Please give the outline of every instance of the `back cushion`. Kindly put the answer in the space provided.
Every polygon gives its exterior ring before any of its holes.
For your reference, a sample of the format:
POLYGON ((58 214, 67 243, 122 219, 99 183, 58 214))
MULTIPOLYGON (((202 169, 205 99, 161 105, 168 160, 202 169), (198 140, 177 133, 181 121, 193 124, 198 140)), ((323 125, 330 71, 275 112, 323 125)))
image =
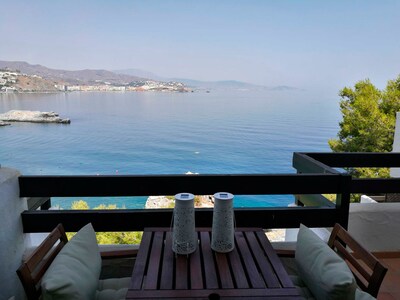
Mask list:
POLYGON ((353 275, 349 268, 343 259, 338 256, 332 249, 313 232, 305 226, 301 224, 297 240, 295 259, 297 264, 298 270, 300 276, 316 298, 321 300, 336 299, 340 300, 349 299, 354 299, 356 287, 356 283, 353 275))
POLYGON ((63 248, 52 263, 43 278, 41 283, 43 300, 71 300, 94 299, 97 287, 101 269, 101 259, 98 245, 96 240, 96 236, 92 225, 89 223, 80 230, 63 248))

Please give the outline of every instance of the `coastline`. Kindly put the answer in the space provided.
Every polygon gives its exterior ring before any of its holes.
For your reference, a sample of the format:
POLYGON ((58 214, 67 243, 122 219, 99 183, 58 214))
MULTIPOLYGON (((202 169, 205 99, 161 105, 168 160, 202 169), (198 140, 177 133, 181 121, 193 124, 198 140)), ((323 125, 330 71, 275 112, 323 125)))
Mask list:
MULTIPOLYGON (((145 206, 146 209, 169 208, 173 208, 175 204, 175 201, 174 196, 149 196, 147 199, 145 206)), ((214 199, 212 195, 203 195, 199 196, 195 196, 195 207, 198 208, 210 208, 214 207, 214 199)))

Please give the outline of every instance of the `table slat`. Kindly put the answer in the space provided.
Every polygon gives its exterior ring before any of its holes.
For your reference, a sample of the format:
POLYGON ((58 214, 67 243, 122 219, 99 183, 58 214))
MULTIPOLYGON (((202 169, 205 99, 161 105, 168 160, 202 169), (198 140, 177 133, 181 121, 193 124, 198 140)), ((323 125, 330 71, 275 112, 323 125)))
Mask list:
POLYGON ((141 289, 142 285, 142 282, 145 275, 145 271, 147 260, 147 256, 150 250, 151 240, 152 236, 152 232, 146 232, 146 230, 143 234, 142 239, 140 245, 140 249, 136 258, 135 263, 134 270, 132 276, 131 284, 130 288, 133 289, 141 289))
POLYGON ((222 288, 234 288, 234 286, 231 273, 230 271, 229 264, 227 259, 227 255, 224 253, 219 253, 215 252, 216 262, 219 276, 221 283, 222 288))
POLYGON ((176 282, 175 283, 175 288, 178 289, 188 289, 188 264, 189 256, 185 255, 176 255, 176 265, 175 278, 176 282))
POLYGON ((234 250, 228 253, 229 259, 231 263, 232 271, 235 281, 237 289, 238 288, 249 288, 249 283, 247 279, 246 274, 241 262, 239 254, 236 248, 234 250))
POLYGON ((200 255, 201 249, 199 245, 194 253, 190 255, 190 275, 191 289, 202 289, 204 288, 201 263, 201 259, 200 255))
POLYGON ((275 272, 279 279, 283 287, 293 288, 295 286, 294 285, 287 273, 281 261, 272 246, 270 242, 266 239, 265 234, 264 232, 256 232, 257 237, 258 236, 259 240, 263 247, 266 251, 268 260, 269 260, 275 271, 275 272))
POLYGON ((155 232, 151 249, 149 264, 147 272, 147 276, 145 281, 144 284, 144 288, 147 289, 157 289, 158 281, 158 277, 161 259, 161 255, 163 247, 164 237, 164 232, 157 231, 159 232, 155 232))
POLYGON ((215 267, 213 254, 211 249, 209 232, 200 232, 200 246, 202 251, 203 257, 204 268, 206 284, 206 287, 210 289, 214 289, 219 287, 218 282, 217 275, 216 277, 217 272, 215 267))
POLYGON ((275 273, 274 269, 271 265, 266 257, 272 254, 268 251, 265 251, 265 249, 262 249, 260 245, 254 232, 246 232, 245 235, 248 241, 255 258, 266 283, 268 288, 277 288, 281 287, 280 283, 275 273))
POLYGON ((242 259, 244 263, 244 266, 247 271, 248 276, 251 284, 253 288, 264 288, 265 284, 256 266, 249 248, 246 240, 244 236, 243 232, 235 232, 235 235, 237 242, 238 247, 241 254, 242 259))
POLYGON ((172 251, 172 233, 170 232, 166 232, 165 244, 164 247, 165 247, 164 252, 162 266, 160 282, 160 289, 171 289, 173 288, 174 266, 174 252, 172 251), (171 249, 171 251, 166 251, 170 249, 171 249))

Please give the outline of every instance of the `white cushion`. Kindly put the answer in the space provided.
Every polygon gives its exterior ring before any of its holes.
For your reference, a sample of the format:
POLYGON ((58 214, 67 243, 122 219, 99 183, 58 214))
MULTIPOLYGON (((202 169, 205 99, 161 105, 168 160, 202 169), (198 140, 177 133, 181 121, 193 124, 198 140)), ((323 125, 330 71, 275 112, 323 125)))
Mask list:
POLYGON ((80 300, 84 299, 87 300, 94 299, 101 269, 101 259, 99 249, 97 244, 95 232, 91 224, 87 224, 65 245, 56 257, 45 274, 41 283, 43 300, 80 300))
POLYGON ((99 291, 109 289, 117 290, 123 288, 128 288, 130 284, 131 280, 131 277, 124 277, 120 278, 111 278, 100 280, 99 281, 98 288, 97 288, 99 291))
POLYGON ((315 300, 315 299, 311 292, 308 288, 304 282, 299 276, 295 275, 289 275, 292 281, 296 288, 299 292, 302 298, 309 300, 315 300))
POLYGON ((356 284, 354 277, 344 260, 337 255, 332 249, 313 232, 305 226, 301 224, 298 235, 295 256, 296 262, 298 269, 299 275, 315 297, 316 299, 327 300, 333 299, 344 300, 350 299, 353 300, 355 296, 356 284))
POLYGON ((125 299, 131 281, 131 277, 125 277, 121 278, 112 278, 101 280, 99 280, 98 289, 96 292, 95 299, 98 300, 114 300, 125 299))
POLYGON ((357 288, 356 291, 355 296, 355 300, 372 300, 377 299, 375 298, 368 293, 365 292, 357 288))
POLYGON ((125 288, 116 290, 110 289, 108 289, 100 291, 96 291, 95 300, 124 300, 126 297, 126 293, 127 295, 128 288, 125 288))

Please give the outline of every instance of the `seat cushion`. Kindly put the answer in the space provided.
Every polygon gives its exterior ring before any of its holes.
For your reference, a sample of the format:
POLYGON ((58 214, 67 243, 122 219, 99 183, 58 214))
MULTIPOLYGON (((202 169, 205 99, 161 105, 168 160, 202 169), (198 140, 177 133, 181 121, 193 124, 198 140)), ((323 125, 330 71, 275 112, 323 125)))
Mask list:
POLYGON ((305 226, 301 224, 298 236, 295 255, 295 259, 299 275, 316 299, 327 300, 331 299, 352 300, 355 298, 356 282, 352 273, 344 260, 313 232, 305 226))
POLYGON ((98 288, 97 289, 101 291, 102 290, 110 289, 117 290, 123 288, 128 288, 130 284, 131 280, 131 277, 124 277, 122 278, 108 278, 110 279, 99 280, 98 288))
POLYGON ((128 288, 124 288, 116 290, 108 289, 100 291, 96 291, 95 298, 95 300, 124 300, 128 291, 128 288))
POLYGON ((355 300, 372 300, 377 299, 369 294, 357 288, 356 291, 355 296, 355 300))
POLYGON ((131 281, 131 277, 126 277, 122 278, 113 278, 102 280, 99 281, 98 291, 97 289, 95 299, 98 300, 114 300, 125 299, 126 294, 128 290, 129 285, 131 281))
POLYGON ((41 283, 43 300, 69 300, 94 299, 99 280, 98 281, 101 269, 101 259, 99 249, 97 244, 95 232, 91 224, 87 224, 65 245, 56 257, 43 277, 41 283))
POLYGON ((315 299, 311 292, 306 285, 302 279, 298 276, 294 275, 290 275, 290 277, 293 283, 297 289, 300 293, 300 294, 304 299, 311 300, 315 300, 315 299))

